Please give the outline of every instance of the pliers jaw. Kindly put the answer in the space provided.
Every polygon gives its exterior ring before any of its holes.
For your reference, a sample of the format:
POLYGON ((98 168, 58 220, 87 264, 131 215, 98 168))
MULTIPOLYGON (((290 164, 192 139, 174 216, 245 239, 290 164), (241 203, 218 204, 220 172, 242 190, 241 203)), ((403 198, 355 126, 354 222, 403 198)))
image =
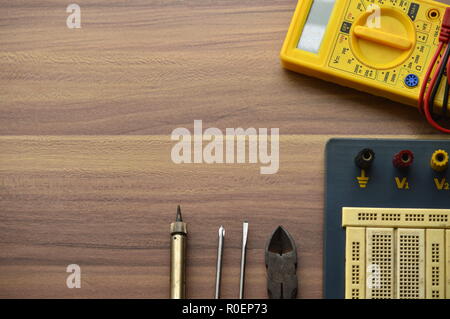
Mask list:
POLYGON ((298 281, 296 273, 297 267, 297 255, 295 242, 289 233, 280 225, 272 234, 267 242, 265 252, 265 261, 267 272, 267 284, 268 294, 270 299, 293 299, 297 297, 298 281))

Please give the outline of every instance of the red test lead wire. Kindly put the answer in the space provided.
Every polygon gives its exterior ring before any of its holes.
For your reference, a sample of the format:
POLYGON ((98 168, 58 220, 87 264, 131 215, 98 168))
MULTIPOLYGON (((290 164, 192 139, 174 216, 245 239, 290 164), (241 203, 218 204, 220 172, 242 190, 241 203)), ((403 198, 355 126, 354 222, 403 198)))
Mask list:
POLYGON ((446 8, 444 16, 442 22, 439 37, 439 41, 441 42, 448 43, 450 39, 450 8, 446 8))
POLYGON ((437 77, 440 69, 446 67, 448 70, 448 65, 442 65, 447 62, 442 58, 439 63, 438 67, 434 73, 427 90, 426 88, 429 76, 434 68, 436 60, 440 53, 444 45, 449 43, 450 37, 450 8, 446 8, 446 10, 443 19, 439 36, 439 45, 431 62, 428 69, 424 79, 419 97, 419 108, 425 116, 428 122, 436 129, 442 132, 450 134, 450 129, 445 128, 440 125, 434 120, 430 111, 430 96, 433 89, 435 85, 439 86, 440 82, 436 84, 437 77))
POLYGON ((442 50, 444 44, 443 42, 439 42, 438 48, 437 48, 425 75, 421 88, 419 95, 419 97, 418 106, 421 113, 423 114, 424 97, 426 90, 428 81, 430 77, 432 71, 435 65, 436 61, 439 56, 439 55, 442 50))

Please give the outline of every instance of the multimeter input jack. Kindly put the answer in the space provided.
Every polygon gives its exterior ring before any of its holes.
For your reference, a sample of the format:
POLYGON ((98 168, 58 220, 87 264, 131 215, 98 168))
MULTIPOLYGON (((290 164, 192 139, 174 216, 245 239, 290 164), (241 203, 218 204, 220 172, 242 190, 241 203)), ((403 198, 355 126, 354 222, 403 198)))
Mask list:
POLYGON ((375 153, 372 149, 366 148, 359 152, 355 158, 355 163, 359 168, 364 169, 369 169, 372 165, 375 158, 375 153))
POLYGON ((445 151, 440 149, 435 151, 432 155, 430 163, 431 168, 435 171, 440 172, 444 171, 448 168, 449 160, 449 154, 445 151))
POLYGON ((439 18, 440 17, 440 13, 439 10, 432 8, 433 9, 429 9, 427 13, 427 18, 430 20, 435 20, 439 18))
POLYGON ((408 150, 403 150, 394 155, 393 160, 393 166, 399 169, 406 169, 410 167, 413 163, 414 159, 414 155, 412 151, 408 150))

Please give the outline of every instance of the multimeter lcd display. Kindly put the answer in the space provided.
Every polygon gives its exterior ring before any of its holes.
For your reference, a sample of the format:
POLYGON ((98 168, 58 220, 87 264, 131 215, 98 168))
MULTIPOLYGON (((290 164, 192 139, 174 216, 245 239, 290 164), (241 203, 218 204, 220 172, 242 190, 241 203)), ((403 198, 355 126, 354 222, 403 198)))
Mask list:
POLYGON ((331 13, 335 3, 335 0, 313 0, 310 10, 297 46, 297 48, 306 51, 313 53, 318 53, 320 46, 322 42, 331 13))

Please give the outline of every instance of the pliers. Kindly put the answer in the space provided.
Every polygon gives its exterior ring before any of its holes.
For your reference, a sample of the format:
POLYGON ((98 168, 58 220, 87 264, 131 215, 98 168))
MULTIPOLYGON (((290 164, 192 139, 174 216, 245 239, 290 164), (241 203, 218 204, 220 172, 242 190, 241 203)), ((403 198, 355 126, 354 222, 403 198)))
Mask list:
POLYGON ((297 297, 298 281, 296 273, 297 267, 297 255, 295 242, 289 233, 280 225, 272 234, 267 242, 265 252, 265 261, 267 272, 267 285, 268 295, 270 299, 293 299, 297 297))

